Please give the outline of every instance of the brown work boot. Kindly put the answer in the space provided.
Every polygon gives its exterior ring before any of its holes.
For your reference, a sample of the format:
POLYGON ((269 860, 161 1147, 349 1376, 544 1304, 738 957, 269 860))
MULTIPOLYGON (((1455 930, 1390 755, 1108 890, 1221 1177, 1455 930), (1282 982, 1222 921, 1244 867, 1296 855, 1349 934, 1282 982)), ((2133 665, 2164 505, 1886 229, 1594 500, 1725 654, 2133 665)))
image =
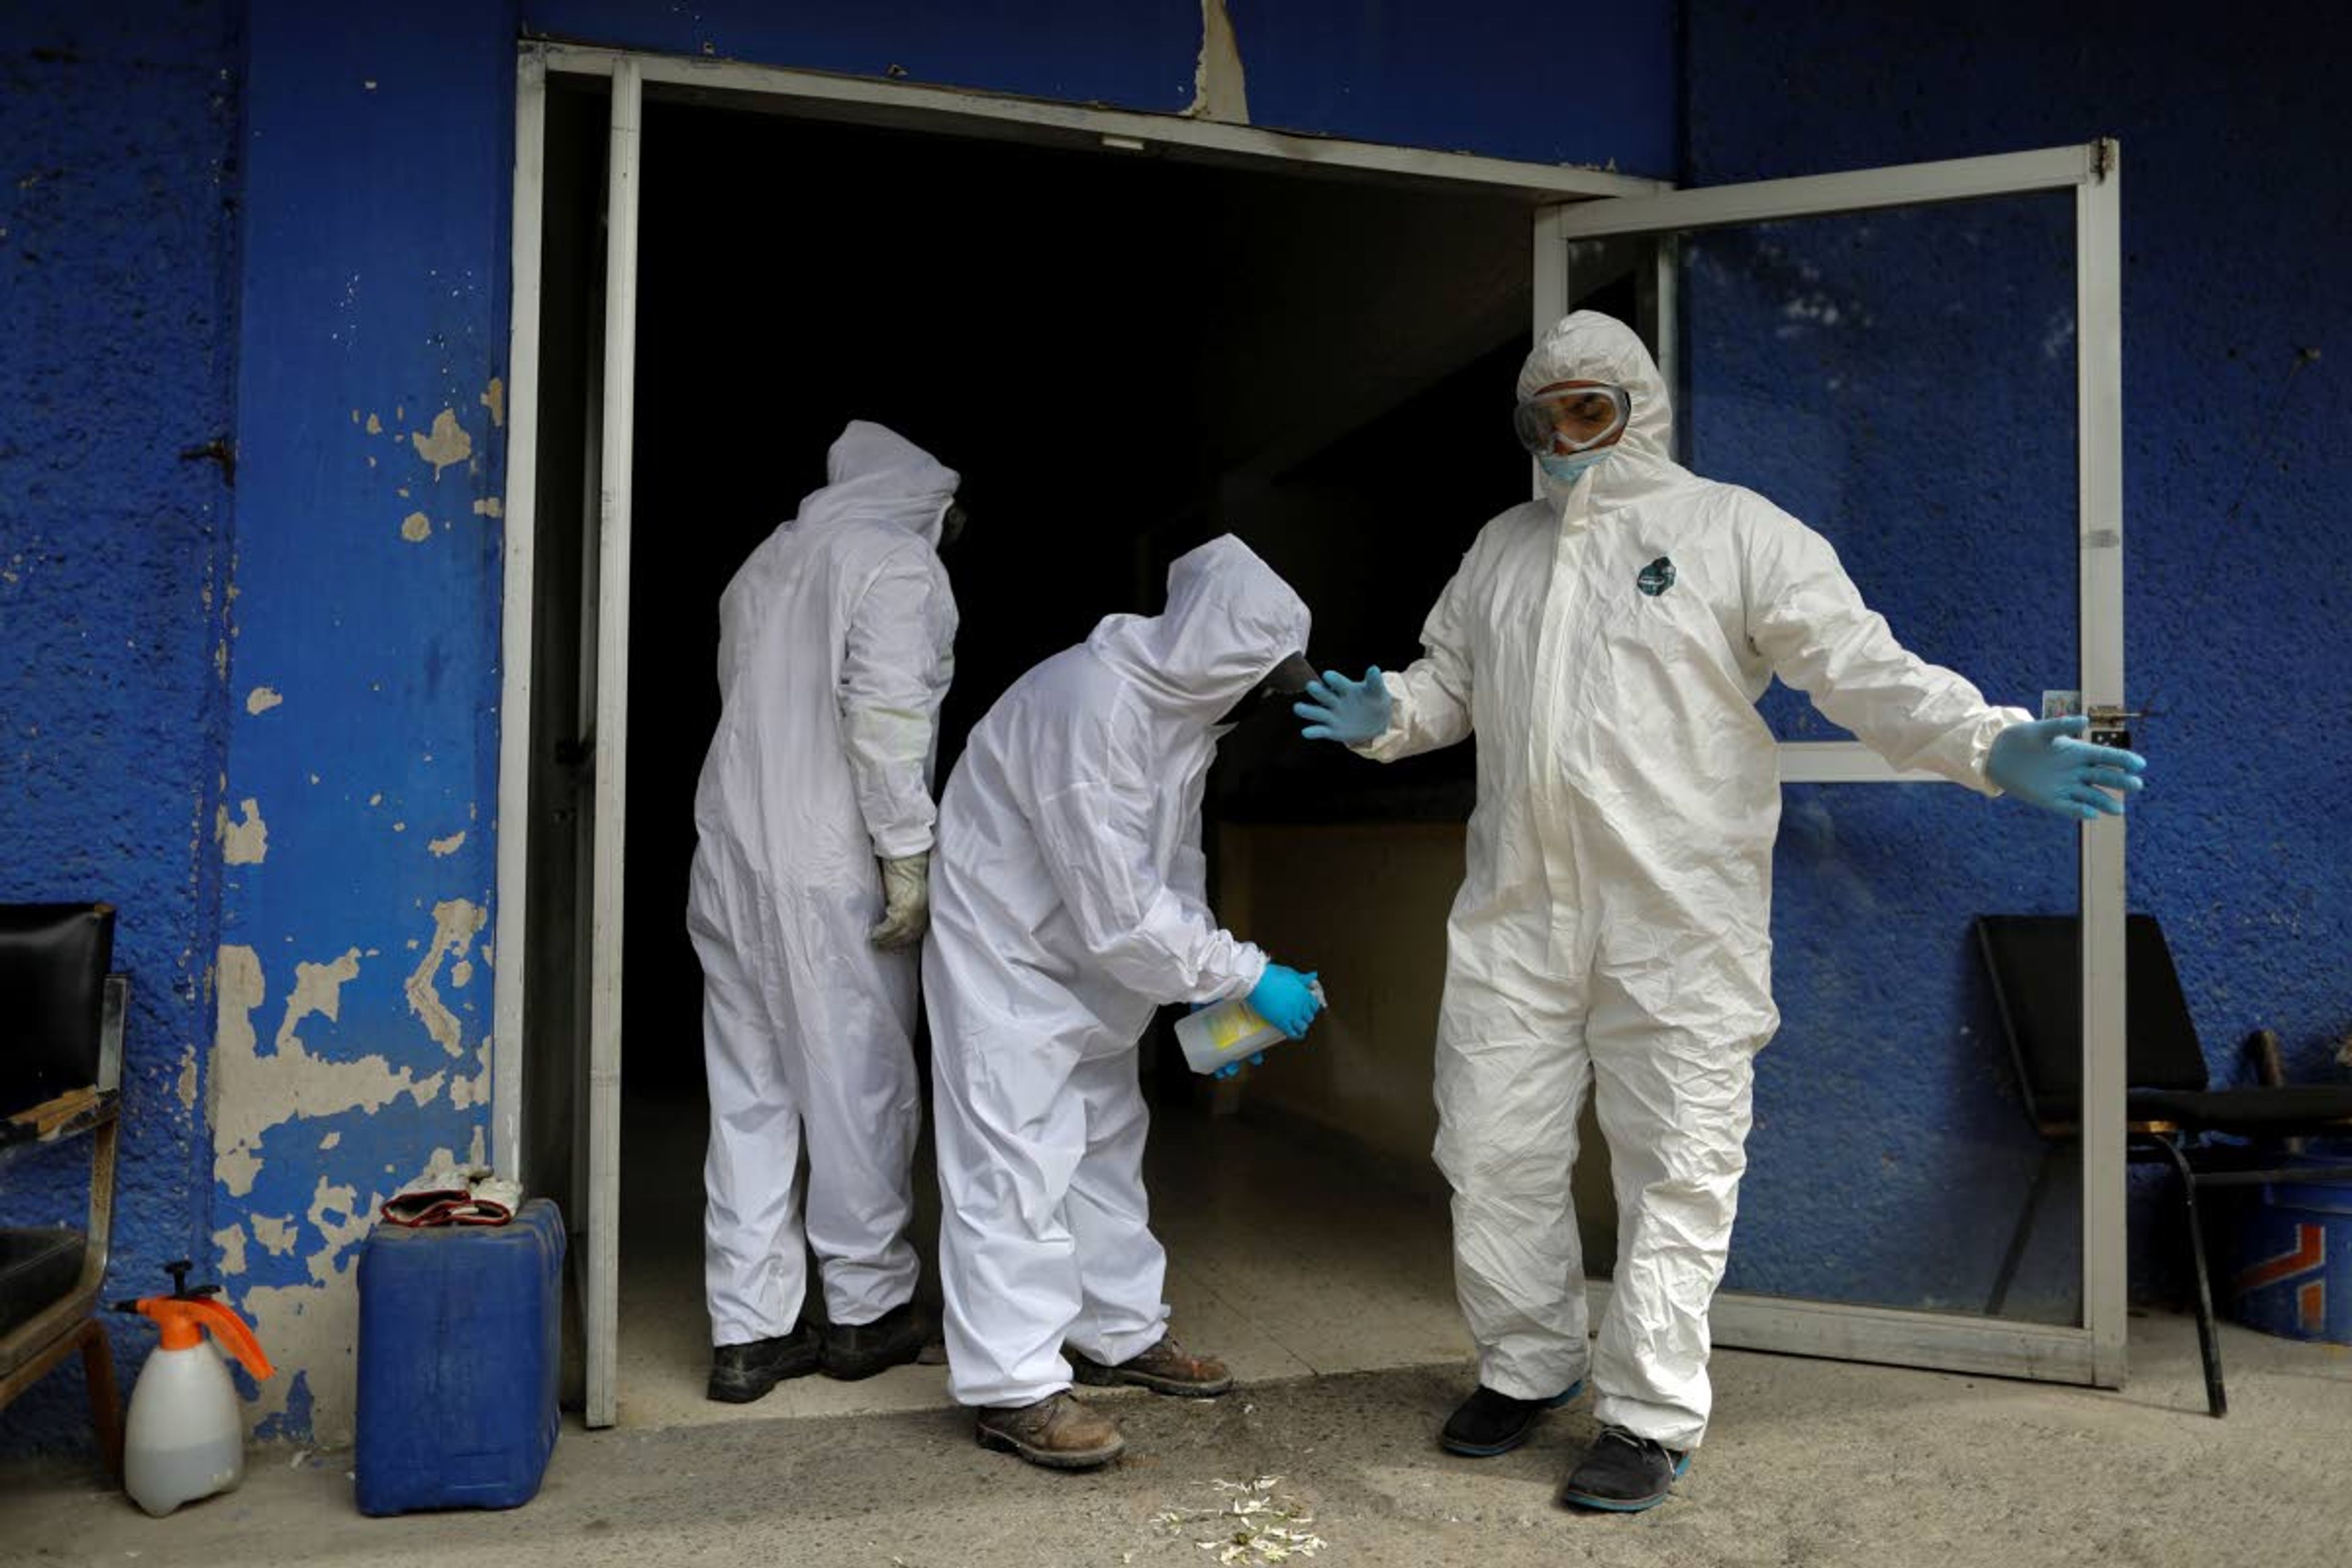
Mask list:
POLYGON ((1118 1427, 1109 1417, 1064 1391, 1022 1407, 982 1409, 976 1421, 976 1439, 982 1447, 1013 1454, 1034 1464, 1050 1468, 1077 1470, 1097 1468, 1118 1457, 1126 1446, 1118 1427))
POLYGON ((1230 1391, 1234 1383, 1225 1365, 1214 1358, 1191 1355, 1171 1337, 1163 1337, 1156 1345, 1115 1366, 1102 1364, 1066 1346, 1064 1353, 1072 1364, 1076 1381, 1095 1386, 1139 1385, 1158 1394, 1193 1398, 1214 1398, 1230 1391))

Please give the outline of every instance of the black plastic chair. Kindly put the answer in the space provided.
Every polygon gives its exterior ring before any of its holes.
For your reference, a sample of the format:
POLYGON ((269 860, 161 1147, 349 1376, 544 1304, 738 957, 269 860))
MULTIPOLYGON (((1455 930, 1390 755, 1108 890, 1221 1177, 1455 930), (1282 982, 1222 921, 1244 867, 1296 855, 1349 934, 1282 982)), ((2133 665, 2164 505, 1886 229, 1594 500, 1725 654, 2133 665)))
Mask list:
MULTIPOLYGON (((2152 915, 2130 915, 2126 923, 2126 1158, 2168 1163, 2179 1173, 2195 1277, 2197 1315, 2210 1414, 2221 1417, 2228 1410, 2199 1205, 2200 1189, 2352 1175, 2352 1165, 2280 1168, 2281 1141, 2305 1135, 2352 1132, 2352 1084, 2213 1089, 2162 928, 2152 915)), ((2074 916, 1979 916, 1974 928, 2028 1112, 2050 1144, 1996 1281, 1988 1312, 1999 1313, 2023 1253, 2060 1150, 2078 1141, 2081 1117, 2081 1008, 2079 921, 2074 916)))
POLYGON ((120 1082, 128 982, 110 973, 115 911, 105 904, 0 905, 0 1170, 26 1151, 86 1135, 91 1139, 91 1175, 87 1226, 0 1229, 0 1410, 78 1351, 83 1359, 94 1433, 109 1469, 121 1475, 122 1435, 121 1407, 105 1327, 96 1314, 108 1262, 120 1123, 120 1082))

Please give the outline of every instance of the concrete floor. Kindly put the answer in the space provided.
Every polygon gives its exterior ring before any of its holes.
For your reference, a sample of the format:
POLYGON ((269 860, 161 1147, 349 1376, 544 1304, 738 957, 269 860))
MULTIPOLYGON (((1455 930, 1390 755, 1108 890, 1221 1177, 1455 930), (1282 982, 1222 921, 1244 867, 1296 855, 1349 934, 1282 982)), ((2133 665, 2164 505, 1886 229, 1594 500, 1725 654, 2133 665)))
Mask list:
POLYGON ((243 1489, 155 1522, 79 1467, 51 1463, 0 1471, 0 1558, 13 1563, 351 1564, 362 1568, 488 1562, 513 1568, 656 1563, 768 1568, 1014 1568, 1213 1563, 1211 1526, 1157 1522, 1166 1511, 1218 1507, 1213 1482, 1280 1476, 1272 1494, 1306 1509, 1326 1546, 1312 1561, 1337 1565, 1610 1563, 1615 1568, 2123 1565, 2311 1568, 2352 1561, 2352 1353, 2226 1331, 2234 1413, 2221 1423, 2202 1415, 2192 1327, 2160 1317, 2135 1322, 2133 1385, 2115 1394, 1726 1352, 1717 1357, 1720 1413, 1708 1444, 1668 1505, 1631 1520, 1569 1515, 1551 1494, 1592 1428, 1581 1406, 1552 1416, 1528 1447, 1495 1461, 1457 1460, 1435 1450, 1431 1433, 1472 1378, 1465 1364, 1275 1381, 1207 1405, 1125 1394, 1114 1405, 1132 1446, 1121 1465, 1090 1476, 1049 1475, 975 1447, 965 1415, 944 1410, 565 1434, 540 1499, 517 1512, 363 1520, 352 1510, 347 1456, 259 1452, 243 1489))
POLYGON ((860 1384, 803 1379, 750 1406, 714 1406, 700 1396, 708 1353, 698 1275, 698 1116, 639 1118, 625 1224, 621 1428, 564 1434, 541 1498, 516 1512, 363 1520, 352 1508, 348 1455, 257 1450, 242 1489, 153 1522, 79 1464, 0 1468, 0 1562, 13 1563, 346 1563, 371 1568, 479 1560, 521 1568, 627 1563, 911 1568, 1213 1563, 1211 1524, 1161 1516, 1221 1506, 1215 1484, 1280 1476, 1270 1494, 1311 1513, 1328 1564, 1910 1565, 2305 1565, 2352 1563, 2352 1352, 2226 1331, 2233 1415, 2204 1417, 2192 1324, 2166 1316, 2134 1322, 2132 1386, 2116 1394, 1722 1351, 1717 1427, 1673 1502, 1637 1520, 1580 1518, 1555 1508, 1551 1494, 1593 1431, 1586 1406, 1553 1415, 1528 1447, 1496 1461, 1462 1461, 1434 1448, 1433 1431, 1475 1379, 1453 1304, 1444 1198, 1244 1121, 1163 1117, 1150 1169, 1179 1333, 1229 1358, 1246 1386, 1215 1405, 1114 1395, 1131 1448, 1120 1466, 1090 1477, 1051 1476, 977 1448, 936 1367, 908 1367, 860 1384))

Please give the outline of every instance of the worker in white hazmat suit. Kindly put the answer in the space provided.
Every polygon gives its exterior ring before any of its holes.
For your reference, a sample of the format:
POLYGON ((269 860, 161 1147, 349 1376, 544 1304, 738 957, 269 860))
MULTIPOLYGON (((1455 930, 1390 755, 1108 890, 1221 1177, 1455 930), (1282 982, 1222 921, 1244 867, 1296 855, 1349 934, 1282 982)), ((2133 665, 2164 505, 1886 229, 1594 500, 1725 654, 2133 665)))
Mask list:
POLYGON ((976 1407, 979 1441, 1049 1467, 1082 1469, 1108 1461, 1124 1447, 1115 1424, 1068 1393, 1073 1382, 1138 1384, 1165 1394, 1207 1398, 1232 1386, 1222 1363, 1185 1352, 1167 1333, 1163 1249, 1150 1229, 1140 1168, 1148 1118, 1138 1083, 1138 1042, 1160 1005, 1243 996, 1295 1038, 1319 1009, 1312 975, 1285 967, 1221 928, 1206 905, 1201 811, 1216 741, 1268 689, 1289 694, 1270 708, 1277 720, 1313 672, 1304 662, 1310 615, 1299 597, 1241 542, 1227 535, 1187 553, 1171 567, 1163 614, 1107 617, 1085 643, 1043 662, 1013 684, 975 729, 943 795, 924 987, 933 1039, 934 1110, 944 1212, 940 1249, 951 1393, 976 1407))
POLYGON ((1480 1352, 1480 1387, 1445 1424, 1441 1441, 1458 1454, 1497 1455, 1521 1442, 1538 1411, 1572 1398, 1590 1373, 1602 1433, 1561 1494, 1576 1505, 1631 1512, 1660 1501, 1703 1437, 1710 1413, 1708 1309, 1725 1265, 1750 1119, 1751 1059, 1778 1026, 1769 984, 1769 894, 1780 797, 1774 738, 1754 705, 1776 673, 1893 763, 2082 817, 2123 808, 2115 792, 2138 788, 2139 757, 2073 740, 2084 723, 1990 706, 1967 680, 1908 654, 1863 601, 1823 538, 1750 491, 1696 477, 1669 458, 1670 409, 1657 369, 1633 331, 1604 315, 1575 313, 1544 336, 1521 372, 1517 425, 1541 468, 1544 496, 1486 524, 1425 623, 1423 658, 1401 675, 1326 676, 1297 708, 1310 739, 1335 739, 1383 762, 1477 737, 1477 787, 1463 883, 1452 910, 1435 1069, 1439 1162, 1453 1186, 1458 1300, 1480 1352), (1612 1162, 1621 1243, 1609 1306, 1591 1349, 1570 1178, 1579 1114, 1590 1087, 1612 1162))
POLYGON ((755 550, 727 587, 719 606, 720 720, 698 779, 688 923, 705 973, 705 1051, 712 1117, 706 1164, 706 1289, 715 1346, 709 1396, 734 1404, 759 1398, 779 1380, 815 1371, 855 1379, 917 1358, 926 1337, 911 1301, 919 1265, 908 1239, 912 1155, 921 1111, 911 1044, 936 810, 930 794, 937 713, 950 680, 957 609, 936 547, 955 525, 958 475, 886 427, 852 421, 829 450, 826 484, 755 550), (822 1337, 803 1318, 808 1244, 821 1263, 828 1323, 822 1337), (805 1204, 794 1183, 802 1148, 809 1155, 805 1204))

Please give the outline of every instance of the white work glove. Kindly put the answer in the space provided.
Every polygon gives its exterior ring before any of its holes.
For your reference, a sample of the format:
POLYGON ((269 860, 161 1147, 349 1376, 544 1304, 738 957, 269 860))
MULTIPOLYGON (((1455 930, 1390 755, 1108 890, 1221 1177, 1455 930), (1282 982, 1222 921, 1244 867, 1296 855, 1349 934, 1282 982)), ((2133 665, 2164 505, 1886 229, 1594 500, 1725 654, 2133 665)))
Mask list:
POLYGON ((878 949, 896 952, 914 946, 921 941, 929 926, 928 867, 929 856, 926 853, 880 862, 885 893, 884 919, 869 931, 869 938, 878 949))

